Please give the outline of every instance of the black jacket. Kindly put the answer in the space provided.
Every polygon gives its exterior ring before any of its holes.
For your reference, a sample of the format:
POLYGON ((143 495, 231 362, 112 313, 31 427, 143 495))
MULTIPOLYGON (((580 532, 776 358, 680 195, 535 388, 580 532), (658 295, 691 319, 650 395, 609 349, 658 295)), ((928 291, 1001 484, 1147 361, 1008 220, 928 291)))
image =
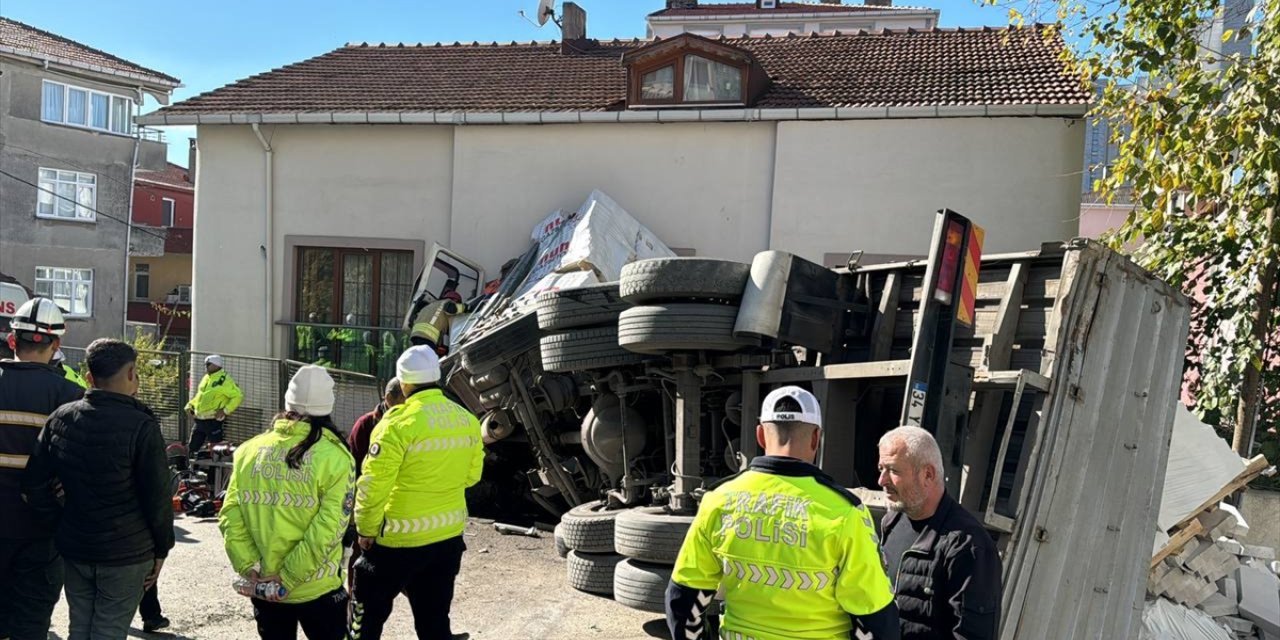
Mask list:
POLYGON ((49 507, 47 485, 52 478, 58 478, 65 492, 65 503, 55 538, 57 549, 68 559, 85 564, 126 565, 165 557, 174 544, 171 478, 164 451, 164 441, 153 413, 135 398, 91 388, 82 400, 64 406, 52 414, 42 432, 24 481, 31 504, 49 507))
POLYGON ((66 379, 50 365, 7 360, 0 362, 0 538, 11 539, 47 538, 53 535, 55 521, 40 514, 21 498, 21 479, 29 457, 36 447, 38 434, 50 415, 61 405, 77 400, 83 395, 83 389, 66 379))
MULTIPOLYGON (((964 639, 969 640, 997 638, 1002 596, 1001 563, 993 541, 977 519, 951 498, 944 495, 937 511, 910 549, 903 555, 899 574, 896 578, 895 590, 904 640, 964 639)), ((890 511, 883 520, 881 541, 885 541, 895 526, 910 526, 904 514, 890 511)))

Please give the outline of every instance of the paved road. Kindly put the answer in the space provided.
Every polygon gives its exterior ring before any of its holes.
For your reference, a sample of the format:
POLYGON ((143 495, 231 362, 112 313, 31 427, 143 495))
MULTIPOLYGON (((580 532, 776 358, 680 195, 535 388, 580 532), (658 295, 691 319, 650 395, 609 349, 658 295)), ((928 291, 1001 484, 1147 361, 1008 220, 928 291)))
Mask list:
MULTIPOLYGON (((490 526, 474 520, 468 523, 466 537, 468 547, 456 591, 453 613, 454 633, 469 632, 474 639, 517 640, 586 639, 639 640, 665 636, 665 626, 659 615, 630 610, 607 599, 577 592, 565 585, 565 564, 555 554, 550 533, 539 539, 497 535, 490 526)), ((143 634, 137 618, 131 637, 206 640, 244 640, 257 638, 249 602, 229 587, 235 577, 229 568, 215 521, 180 517, 177 522, 178 545, 170 556, 160 580, 160 600, 166 616, 174 623, 167 634, 143 634)), ((408 602, 401 596, 383 637, 389 639, 414 638, 408 602)), ((65 640, 67 629, 67 609, 64 600, 56 609, 50 639, 65 640)))

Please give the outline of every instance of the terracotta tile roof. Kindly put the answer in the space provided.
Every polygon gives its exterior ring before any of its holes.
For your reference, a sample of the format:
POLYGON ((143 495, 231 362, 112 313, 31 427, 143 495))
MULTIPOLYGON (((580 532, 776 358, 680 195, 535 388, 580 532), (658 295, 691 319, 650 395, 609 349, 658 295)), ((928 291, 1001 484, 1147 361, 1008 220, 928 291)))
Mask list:
POLYGON ((138 170, 135 175, 136 180, 156 184, 187 190, 193 190, 194 186, 190 179, 188 169, 172 163, 167 163, 166 169, 160 171, 144 170, 138 170))
MULTIPOLYGON (((604 111, 624 108, 626 77, 620 56, 654 41, 606 41, 579 53, 562 54, 557 43, 442 45, 350 45, 311 59, 251 77, 159 110, 155 115, 362 112, 453 112, 604 111)), ((962 105, 1085 105, 1091 97, 1078 78, 1066 72, 1059 57, 1063 44, 1057 36, 1045 40, 1040 26, 1015 29, 942 30, 724 39, 719 41, 751 51, 773 82, 753 107, 762 108, 896 107, 962 105)))
POLYGON ((754 1, 749 3, 719 3, 707 4, 699 3, 696 7, 684 8, 665 8, 649 14, 650 17, 678 17, 728 15, 748 15, 752 14, 769 15, 804 13, 824 13, 847 14, 896 11, 913 12, 935 11, 937 10, 921 7, 892 6, 874 6, 862 4, 837 4, 802 2, 779 2, 776 9, 760 9, 754 1))
POLYGON ((106 71, 147 76, 168 84, 179 84, 179 80, 173 76, 148 68, 99 50, 12 19, 0 17, 0 47, 11 48, 25 55, 59 58, 77 63, 99 67, 106 71))

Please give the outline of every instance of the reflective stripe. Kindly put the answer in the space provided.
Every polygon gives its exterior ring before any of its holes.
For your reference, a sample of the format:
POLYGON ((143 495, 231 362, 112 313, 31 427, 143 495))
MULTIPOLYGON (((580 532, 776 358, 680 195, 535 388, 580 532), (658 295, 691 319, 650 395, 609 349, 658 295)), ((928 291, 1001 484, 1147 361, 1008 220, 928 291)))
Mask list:
POLYGON ((480 442, 479 438, 472 436, 455 436, 457 437, 437 438, 430 438, 416 443, 406 448, 406 453, 416 453, 451 450, 456 449, 469 448, 473 447, 480 442))
POLYGON ((329 577, 338 576, 341 572, 340 565, 330 560, 325 560, 315 574, 310 579, 310 581, 317 581, 329 577))
POLYGON ((464 510, 460 510, 413 519, 387 519, 385 525, 385 533, 412 533, 427 532, 442 528, 464 524, 468 513, 464 510))
POLYGON ((807 590, 819 591, 834 584, 834 576, 832 572, 818 571, 805 571, 784 567, 727 559, 722 561, 725 577, 735 577, 739 581, 787 590, 809 591, 807 590))
POLYGON ((28 463, 29 456, 23 455, 12 455, 0 454, 0 468, 25 469, 28 463))
POLYGON ((39 428, 44 426, 49 416, 43 414, 19 411, 0 411, 0 425, 25 426, 39 428))
POLYGON ((289 507, 315 508, 318 504, 318 499, 314 496, 275 492, 246 490, 238 492, 240 502, 247 504, 275 505, 289 507))
POLYGON ((719 635, 722 640, 755 640, 754 637, 737 632, 731 631, 722 627, 719 629, 719 635))

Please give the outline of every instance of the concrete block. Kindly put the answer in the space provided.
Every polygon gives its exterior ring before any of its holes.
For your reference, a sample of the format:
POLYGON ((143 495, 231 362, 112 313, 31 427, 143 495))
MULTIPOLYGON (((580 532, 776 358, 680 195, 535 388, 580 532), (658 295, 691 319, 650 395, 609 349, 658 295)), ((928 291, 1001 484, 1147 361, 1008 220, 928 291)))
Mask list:
POLYGON ((1237 577, 1241 599, 1239 606, 1240 617, 1250 620, 1265 632, 1280 637, 1280 578, 1265 569, 1251 564, 1240 567, 1237 577))
POLYGON ((1158 586, 1160 582, 1170 571, 1170 567, 1163 563, 1159 563, 1148 573, 1147 591, 1154 595, 1159 595, 1158 586))
MULTIPOLYGON (((1219 509, 1228 512, 1236 521, 1236 525, 1234 531, 1229 535, 1234 538, 1242 540, 1248 538, 1250 531, 1250 527, 1247 521, 1239 510, 1235 507, 1227 503, 1220 503, 1219 509)), ((1248 490, 1244 494, 1249 495, 1248 490)))
POLYGON ((1216 617, 1234 615, 1238 613, 1238 608, 1237 604, 1231 601, 1225 596, 1220 593, 1214 592, 1198 605, 1198 608, 1211 616, 1216 617))
POLYGON ((1252 622, 1235 616, 1225 616, 1217 618, 1217 621, 1226 625, 1234 633, 1241 635, 1249 635, 1253 633, 1255 626, 1252 622))
POLYGON ((1272 561, 1276 559, 1276 550, 1269 547, 1253 545, 1243 545, 1243 555, 1260 560, 1272 561))
POLYGON ((1231 521, 1231 528, 1235 528, 1235 516, 1231 511, 1223 509, 1219 507, 1209 511, 1203 512, 1195 518, 1200 521, 1204 531, 1211 531, 1218 527, 1224 522, 1231 521))
POLYGON ((1245 555, 1245 545, 1236 540, 1226 537, 1221 537, 1216 539, 1217 546, 1224 551, 1237 556, 1245 555))
POLYGON ((1275 575, 1280 576, 1280 561, 1273 561, 1269 563, 1269 567, 1275 575))
POLYGON ((1234 578, 1229 577, 1221 579, 1217 583, 1219 593, 1223 594, 1230 602, 1238 604, 1239 598, 1238 584, 1234 578))

